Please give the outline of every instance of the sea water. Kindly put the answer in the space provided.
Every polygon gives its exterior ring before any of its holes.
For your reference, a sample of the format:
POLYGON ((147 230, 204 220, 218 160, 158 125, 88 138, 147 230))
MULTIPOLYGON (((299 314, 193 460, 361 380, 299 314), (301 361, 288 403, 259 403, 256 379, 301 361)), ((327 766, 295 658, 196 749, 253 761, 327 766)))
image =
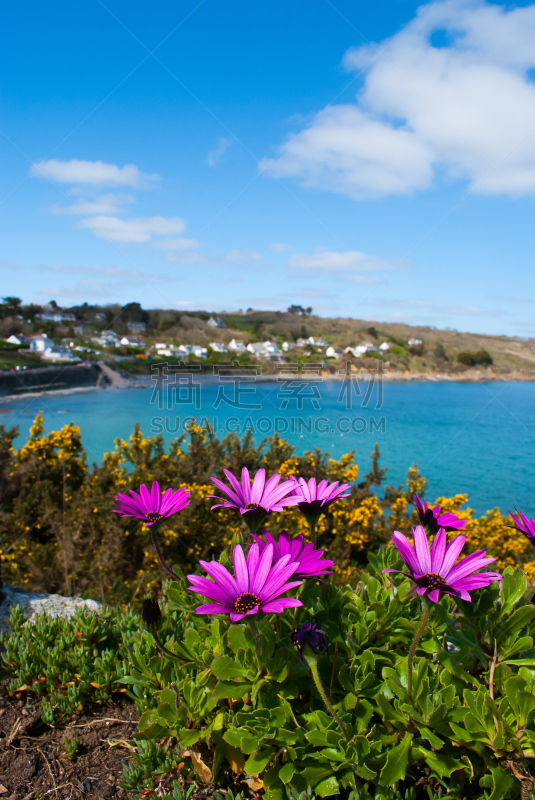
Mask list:
POLYGON ((296 389, 292 382, 245 382, 190 379, 181 379, 183 383, 169 392, 165 384, 140 388, 95 390, 66 394, 49 394, 0 401, 3 411, 0 421, 8 428, 18 424, 20 434, 14 445, 23 445, 36 412, 43 413, 46 432, 57 429, 71 421, 80 426, 89 461, 99 463, 104 452, 113 450, 115 438, 128 439, 135 422, 139 422, 145 435, 161 434, 168 442, 184 431, 193 416, 199 421, 208 420, 219 437, 234 429, 240 435, 250 428, 257 442, 277 430, 295 446, 297 454, 316 448, 329 452, 334 459, 354 449, 360 480, 370 467, 370 453, 377 442, 381 455, 380 466, 388 468, 386 483, 394 487, 404 483, 406 470, 415 462, 430 484, 426 495, 430 501, 441 495, 469 494, 469 506, 481 514, 498 505, 505 512, 516 507, 535 517, 535 383, 496 383, 477 384, 416 382, 375 385, 321 382, 296 389))

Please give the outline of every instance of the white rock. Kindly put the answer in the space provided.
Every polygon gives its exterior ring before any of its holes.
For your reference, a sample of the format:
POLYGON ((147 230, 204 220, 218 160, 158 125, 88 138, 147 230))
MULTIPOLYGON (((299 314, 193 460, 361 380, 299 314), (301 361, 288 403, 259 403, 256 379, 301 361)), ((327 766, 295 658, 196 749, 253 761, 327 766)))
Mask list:
POLYGON ((33 592, 4 583, 0 592, 4 597, 0 605, 0 633, 11 632, 7 620, 10 615, 12 607, 20 605, 24 614, 30 622, 34 622, 37 614, 44 612, 53 617, 72 617, 77 608, 84 607, 96 613, 100 612, 102 604, 96 601, 89 599, 66 597, 59 595, 33 592))

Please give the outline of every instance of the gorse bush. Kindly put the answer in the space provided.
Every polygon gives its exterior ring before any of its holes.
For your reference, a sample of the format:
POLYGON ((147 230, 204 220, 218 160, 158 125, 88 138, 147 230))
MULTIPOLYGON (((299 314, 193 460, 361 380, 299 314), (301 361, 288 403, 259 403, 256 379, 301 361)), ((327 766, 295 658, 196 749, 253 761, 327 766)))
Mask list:
MULTIPOLYGON (((0 427, 0 562, 4 581, 35 590, 90 597, 112 604, 139 603, 144 594, 159 587, 162 573, 152 546, 148 529, 136 522, 110 513, 115 495, 157 481, 164 486, 183 487, 191 492, 189 505, 182 513, 165 521, 159 534, 169 562, 178 564, 185 571, 194 570, 198 558, 210 558, 228 546, 236 533, 245 529, 242 522, 229 509, 211 515, 208 497, 215 489, 207 479, 212 474, 222 478, 224 468, 236 473, 244 466, 255 471, 263 467, 269 472, 350 483, 351 496, 343 503, 327 508, 316 528, 317 541, 335 559, 340 582, 356 582, 370 550, 377 550, 397 527, 407 530, 418 521, 410 497, 425 492, 426 482, 414 466, 407 473, 407 486, 384 486, 387 470, 379 466, 379 453, 376 447, 368 472, 361 476, 352 451, 336 461, 317 449, 296 457, 295 448, 277 435, 256 444, 249 433, 240 440, 235 433, 221 439, 193 424, 188 434, 179 437, 166 448, 162 436, 145 437, 137 425, 128 442, 117 438, 114 452, 105 454, 101 464, 89 466, 78 427, 70 424, 58 431, 44 434, 43 419, 37 416, 25 446, 15 450, 12 445, 18 430, 0 427)), ((468 521, 468 540, 475 550, 491 531, 490 551, 499 557, 499 567, 522 564, 528 575, 535 573, 531 549, 522 534, 505 527, 506 520, 497 508, 477 520, 470 509, 462 509, 468 497, 459 495, 439 501, 468 521)), ((291 535, 308 535, 307 523, 296 508, 289 508, 282 514, 275 512, 269 518, 269 529, 275 533, 287 528, 291 535)))

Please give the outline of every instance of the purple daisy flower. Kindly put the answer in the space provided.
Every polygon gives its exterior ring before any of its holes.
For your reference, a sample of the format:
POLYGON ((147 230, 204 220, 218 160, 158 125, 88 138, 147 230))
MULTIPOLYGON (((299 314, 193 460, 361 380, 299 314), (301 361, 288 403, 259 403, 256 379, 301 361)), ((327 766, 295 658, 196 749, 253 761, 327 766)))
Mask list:
POLYGON ((413 500, 421 525, 427 528, 429 533, 437 533, 439 528, 443 528, 447 531, 462 530, 466 529, 467 521, 458 519, 458 516, 450 512, 440 513, 441 508, 440 504, 430 509, 424 498, 420 498, 414 493, 413 500))
POLYGON ((218 489, 226 495, 226 499, 215 495, 209 496, 222 501, 211 508, 233 508, 240 511, 250 531, 254 532, 258 529, 266 515, 271 511, 282 512, 285 506, 295 505, 299 502, 297 498, 289 496, 294 487, 294 482, 289 480, 280 484, 281 474, 275 474, 265 481, 265 469, 261 468, 255 475, 252 485, 248 469, 245 466, 242 470, 241 484, 231 472, 225 469, 223 470, 231 486, 230 488, 220 480, 214 477, 210 479, 218 489))
POLYGON ((118 513, 125 517, 133 517, 143 520, 148 527, 175 514, 190 504, 189 497, 191 493, 183 487, 175 491, 169 487, 162 495, 158 482, 154 482, 150 493, 145 485, 141 485, 139 494, 129 489, 131 497, 121 492, 114 498, 120 508, 113 509, 113 513, 118 513))
POLYGON ((313 532, 321 515, 325 510, 337 500, 351 495, 345 491, 349 488, 349 484, 339 485, 339 481, 330 483, 326 480, 322 480, 318 485, 314 477, 310 478, 308 482, 303 478, 296 479, 292 476, 294 483, 293 497, 298 498, 298 507, 306 519, 313 532))
POLYGON ((302 585, 303 581, 286 582, 296 571, 299 565, 291 560, 290 553, 283 557, 273 565, 273 545, 268 545, 260 556, 258 544, 253 544, 250 549, 246 560, 242 547, 238 545, 234 546, 233 557, 235 578, 220 562, 198 562, 212 580, 194 575, 186 576, 192 584, 189 590, 216 602, 201 605, 195 610, 195 614, 230 614, 231 621, 235 623, 247 616, 255 615, 260 611, 267 613, 282 613, 285 609, 301 606, 301 600, 280 596, 296 586, 302 585))
POLYGON ((304 537, 301 535, 291 539, 287 531, 281 531, 278 542, 267 530, 263 529, 261 533, 264 537, 265 541, 259 536, 253 533, 252 537, 258 545, 261 554, 269 545, 273 545, 273 559, 275 564, 289 553, 291 557, 291 562, 298 562, 298 568, 295 572, 295 577, 312 577, 331 573, 335 562, 323 558, 324 550, 315 550, 312 543, 303 544, 304 537))
POLYGON ((522 532, 535 546, 535 520, 531 520, 524 514, 515 509, 518 519, 513 513, 509 512, 511 518, 513 522, 513 526, 506 526, 509 527, 513 527, 522 532))
POLYGON ((328 649, 328 639, 322 630, 318 629, 316 620, 300 625, 291 635, 292 642, 296 645, 298 653, 299 660, 303 663, 302 653, 305 646, 309 646, 315 654, 325 654, 328 649))
POLYGON ((441 527, 433 541, 431 550, 424 528, 419 525, 413 530, 414 548, 406 537, 398 531, 394 531, 391 537, 397 549, 408 568, 409 572, 392 569, 383 569, 382 573, 399 572, 415 581, 417 593, 422 596, 427 595, 431 601, 437 603, 442 592, 470 601, 469 591, 488 586, 491 582, 503 579, 499 573, 477 571, 488 564, 495 561, 495 558, 485 558, 487 550, 482 550, 463 558, 459 563, 455 564, 466 541, 466 537, 460 535, 456 536, 447 545, 445 529, 441 527))

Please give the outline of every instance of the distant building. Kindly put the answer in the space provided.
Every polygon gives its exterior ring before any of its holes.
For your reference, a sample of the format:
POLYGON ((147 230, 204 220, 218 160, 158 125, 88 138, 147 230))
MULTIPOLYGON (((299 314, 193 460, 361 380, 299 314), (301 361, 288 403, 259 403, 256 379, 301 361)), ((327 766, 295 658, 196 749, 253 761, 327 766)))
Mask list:
POLYGON ((130 336, 125 336, 120 339, 120 346, 137 347, 141 348, 145 346, 145 339, 141 336, 132 335, 130 336))
POLYGON ((35 319, 45 322, 47 321, 51 321, 57 324, 61 324, 67 322, 76 322, 76 315, 69 313, 59 312, 57 313, 44 313, 35 315, 35 319))
POLYGON ((308 339, 300 338, 297 341, 296 346, 299 347, 306 347, 310 344, 308 339))
POLYGON ((74 331, 76 335, 85 335, 90 329, 90 325, 86 324, 81 325, 74 328, 74 331))
POLYGON ((210 342, 209 346, 215 354, 216 353, 229 353, 228 348, 224 344, 216 342, 210 342))
POLYGON ((248 344, 246 349, 250 352, 259 357, 263 358, 267 358, 276 355, 278 352, 278 345, 270 341, 266 341, 262 343, 252 343, 248 344))
POLYGON ((211 316, 207 323, 209 326, 219 328, 226 328, 226 326, 224 322, 220 319, 211 316))
POLYGON ((389 343, 385 342, 384 342, 379 346, 379 350, 386 352, 391 348, 391 345, 389 343))
POLYGON ((408 340, 408 346, 410 347, 417 346, 423 344, 423 340, 422 340, 418 338, 412 338, 408 340))
POLYGON ((11 344, 19 345, 29 343, 30 340, 26 337, 25 338, 22 334, 16 335, 12 334, 6 341, 11 344))
POLYGON ((325 355, 329 358, 339 358, 343 356, 344 354, 343 350, 339 348, 331 346, 329 346, 326 351, 325 355))
POLYGON ((127 328, 130 332, 139 334, 146 332, 146 326, 145 322, 127 322, 127 328))
POLYGON ((48 348, 52 348, 54 344, 53 340, 49 338, 46 334, 36 335, 30 337, 30 351, 43 352, 48 348))
POLYGON ((112 330, 103 330, 99 336, 93 339, 94 342, 102 346, 107 347, 118 347, 120 343, 120 340, 116 333, 112 330))
POLYGON ((228 349, 235 352, 245 352, 246 348, 243 342, 244 341, 232 339, 228 346, 228 349))
POLYGON ((102 312, 97 312, 95 315, 95 320, 101 322, 107 321, 106 320, 106 314, 102 312))
POLYGON ((287 352, 292 349, 299 345, 294 344, 296 343, 291 343, 286 341, 282 343, 281 347, 284 352, 287 352))
POLYGON ((368 342, 365 342, 353 347, 347 347, 344 351, 344 353, 351 353, 355 358, 360 358, 369 352, 378 352, 378 349, 372 344, 368 342))
POLYGON ((310 345, 317 347, 328 347, 328 343, 322 339, 311 336, 310 336, 307 341, 310 345))
POLYGON ((71 361, 76 362, 82 360, 72 352, 71 349, 63 345, 56 345, 51 347, 46 348, 43 354, 43 359, 55 361, 71 361))

